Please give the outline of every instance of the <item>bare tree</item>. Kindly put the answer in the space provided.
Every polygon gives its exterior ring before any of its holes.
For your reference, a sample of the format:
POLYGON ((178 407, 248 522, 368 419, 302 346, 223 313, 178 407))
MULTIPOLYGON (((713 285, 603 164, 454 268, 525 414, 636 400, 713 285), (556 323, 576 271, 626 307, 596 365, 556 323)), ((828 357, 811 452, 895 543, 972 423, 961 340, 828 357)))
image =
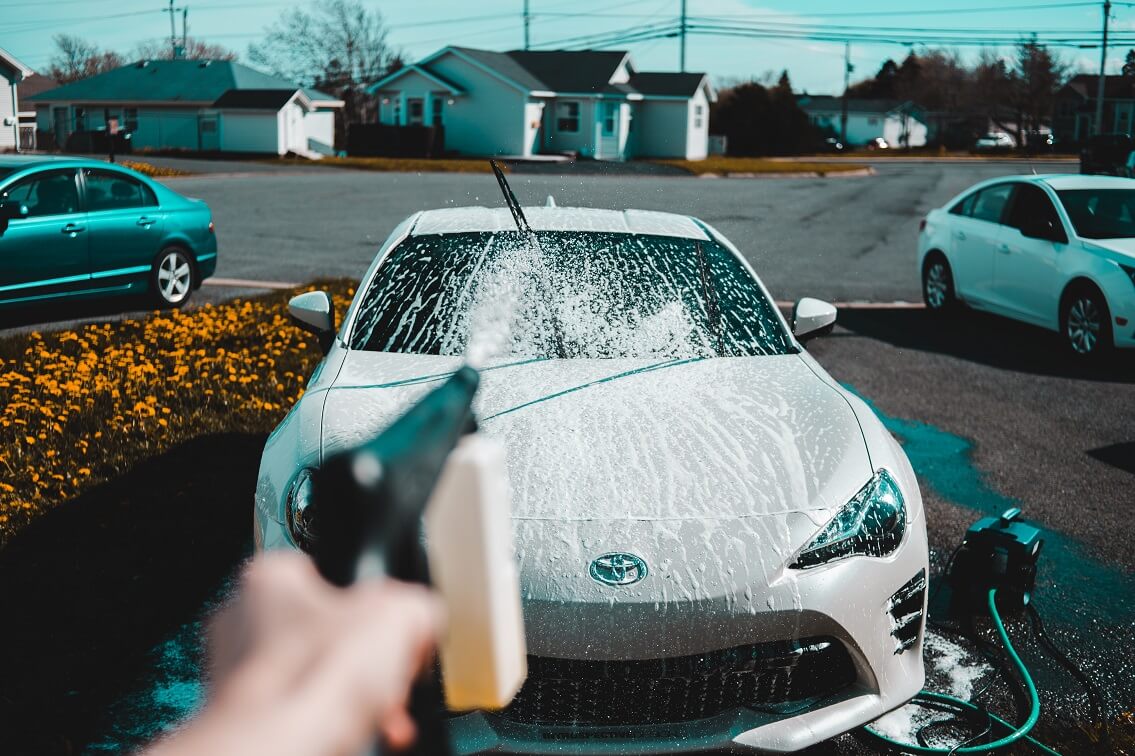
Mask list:
MULTIPOLYGON (((235 52, 217 44, 208 43, 198 38, 188 37, 182 58, 192 60, 237 60, 239 55, 235 52)), ((168 39, 155 39, 141 43, 136 47, 132 56, 136 60, 168 60, 174 58, 173 51, 168 39)))
POLYGON ((345 102, 343 117, 338 120, 342 129, 347 123, 371 120, 372 100, 365 92, 366 87, 402 65, 400 57, 388 42, 386 27, 380 11, 367 9, 360 0, 329 0, 325 2, 314 2, 306 9, 285 11, 267 31, 262 43, 250 45, 249 54, 251 61, 282 77, 327 91, 345 102))
POLYGON ((121 66, 124 62, 118 54, 112 51, 103 51, 96 45, 74 35, 58 34, 53 37, 56 50, 49 63, 49 76, 56 81, 64 84, 95 75, 121 66))

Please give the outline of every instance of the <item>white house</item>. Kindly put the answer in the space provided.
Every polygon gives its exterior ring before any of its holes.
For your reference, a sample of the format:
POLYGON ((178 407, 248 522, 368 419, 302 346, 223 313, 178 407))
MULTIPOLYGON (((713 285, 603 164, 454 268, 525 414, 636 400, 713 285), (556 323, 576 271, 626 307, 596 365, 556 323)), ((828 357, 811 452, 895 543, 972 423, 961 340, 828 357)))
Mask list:
POLYGON ((4 50, 0 48, 0 152, 18 151, 20 147, 20 116, 18 90, 19 83, 33 74, 32 70, 4 50))
POLYGON ((707 155, 709 104, 717 97, 705 73, 636 72, 628 53, 603 51, 513 51, 508 53, 449 46, 380 80, 367 90, 378 97, 379 123, 395 126, 443 126, 445 150, 464 154, 519 156, 572 153, 598 159, 621 160, 633 157, 665 157, 701 159, 707 155))
MULTIPOLYGON (((922 147, 927 143, 927 125, 919 108, 912 103, 902 101, 847 98, 847 122, 846 141, 849 146, 865 145, 879 138, 883 138, 890 147, 922 147)), ((831 96, 813 96, 805 95, 798 98, 798 104, 808 115, 812 123, 819 128, 830 128, 837 136, 841 134, 841 120, 843 109, 843 98, 831 96)))
POLYGON ((233 61, 191 60, 140 61, 29 97, 35 103, 38 129, 53 133, 57 145, 64 146, 72 133, 102 130, 109 119, 115 119, 130 134, 133 149, 171 149, 280 154, 291 152, 315 157, 333 152, 336 114, 344 103, 326 94, 265 74, 233 61))

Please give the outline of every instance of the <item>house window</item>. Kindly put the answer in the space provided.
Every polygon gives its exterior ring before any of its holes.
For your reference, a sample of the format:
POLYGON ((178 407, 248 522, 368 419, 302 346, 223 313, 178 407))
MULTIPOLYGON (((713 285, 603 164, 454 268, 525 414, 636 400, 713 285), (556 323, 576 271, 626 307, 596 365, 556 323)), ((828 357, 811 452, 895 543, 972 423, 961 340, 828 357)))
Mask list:
POLYGON ((868 117, 867 122, 868 126, 874 126, 878 125, 879 121, 878 117, 868 117))
POLYGON ((398 126, 402 125, 401 98, 400 97, 393 99, 393 111, 392 124, 398 126))
POLYGON ((566 101, 557 103, 557 131, 574 133, 579 131, 579 120, 580 104, 576 101, 566 101))
POLYGON ((699 104, 694 106, 694 128, 699 129, 703 128, 704 118, 704 106, 699 104))
POLYGON ((443 99, 440 97, 435 97, 432 102, 431 121, 434 126, 443 126, 443 99))
POLYGON ((124 111, 124 120, 123 127, 126 132, 135 132, 138 128, 138 110, 135 108, 126 108, 124 111))

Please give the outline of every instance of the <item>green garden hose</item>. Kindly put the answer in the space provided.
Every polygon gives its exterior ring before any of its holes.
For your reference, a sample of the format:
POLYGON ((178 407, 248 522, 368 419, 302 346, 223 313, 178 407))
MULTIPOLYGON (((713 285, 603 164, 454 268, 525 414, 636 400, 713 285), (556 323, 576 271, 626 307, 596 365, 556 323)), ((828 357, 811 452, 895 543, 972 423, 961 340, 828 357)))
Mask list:
POLYGON ((991 589, 988 594, 989 611, 1005 649, 1026 686, 1030 702, 1030 714, 1024 723, 1017 727, 970 702, 945 694, 924 690, 915 696, 914 702, 929 701, 946 703, 985 713, 993 720, 1012 732, 993 742, 969 746, 933 747, 904 743, 893 739, 865 725, 863 731, 896 749, 917 754, 951 754, 988 753, 1008 746, 1020 740, 1024 740, 1051 756, 1062 756, 1057 752, 1028 735, 1040 716, 1040 702, 1034 681, 1011 643, 996 605, 996 589, 991 589))

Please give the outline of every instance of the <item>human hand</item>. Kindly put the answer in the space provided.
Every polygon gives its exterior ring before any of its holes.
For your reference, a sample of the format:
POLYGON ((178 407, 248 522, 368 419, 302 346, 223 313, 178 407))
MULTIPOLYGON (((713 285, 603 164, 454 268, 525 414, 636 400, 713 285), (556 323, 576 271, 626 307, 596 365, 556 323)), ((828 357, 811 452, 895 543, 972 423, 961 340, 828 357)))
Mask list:
POLYGON ((257 557, 245 571, 236 599, 214 621, 211 636, 211 691, 205 710, 183 730, 156 746, 150 756, 178 756, 188 754, 357 755, 380 734, 390 749, 404 748, 415 740, 414 724, 406 709, 410 686, 431 660, 442 622, 440 604, 425 588, 388 580, 364 581, 344 590, 324 582, 308 558, 301 555, 277 553, 257 557))

